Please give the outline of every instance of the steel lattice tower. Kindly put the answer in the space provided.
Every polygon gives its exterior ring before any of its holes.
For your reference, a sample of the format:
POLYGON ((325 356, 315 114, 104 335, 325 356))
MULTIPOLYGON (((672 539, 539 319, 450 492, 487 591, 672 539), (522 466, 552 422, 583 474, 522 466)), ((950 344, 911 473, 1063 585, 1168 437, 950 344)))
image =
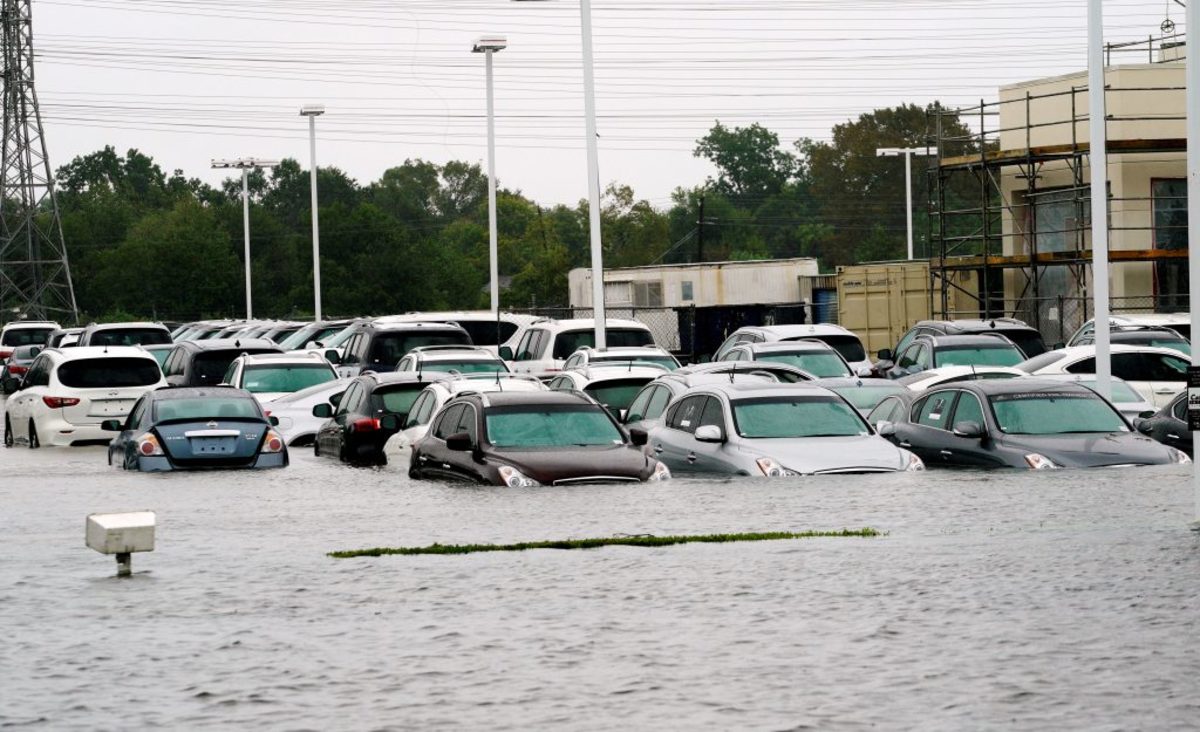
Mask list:
POLYGON ((0 160, 0 323, 22 315, 31 318, 77 322, 78 314, 34 83, 34 65, 31 0, 0 0, 0 24, 2 28, 3 139, 0 160))

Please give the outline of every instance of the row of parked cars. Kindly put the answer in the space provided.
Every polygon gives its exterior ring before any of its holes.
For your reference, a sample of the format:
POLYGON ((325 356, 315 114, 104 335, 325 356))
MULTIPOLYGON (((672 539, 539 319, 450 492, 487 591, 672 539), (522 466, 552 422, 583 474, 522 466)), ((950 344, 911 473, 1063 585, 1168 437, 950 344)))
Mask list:
POLYGON ((309 323, 207 321, 168 328, 154 323, 92 325, 71 334, 51 323, 17 322, 0 331, 6 375, 16 366, 20 382, 5 411, 5 444, 109 444, 110 463, 137 468, 287 464, 287 448, 311 445, 316 454, 359 464, 404 459, 414 477, 452 478, 520 485, 544 482, 663 479, 673 471, 762 475, 917 470, 929 464, 1053 467, 1090 464, 1055 451, 1065 434, 1077 435, 1101 464, 1186 461, 1190 442, 1170 419, 1182 415, 1179 398, 1189 345, 1179 328, 1115 322, 1114 344, 1114 403, 1101 401, 1088 386, 1095 363, 1086 324, 1066 348, 1046 351, 1036 330, 1012 319, 920 323, 872 362, 856 335, 835 325, 754 326, 732 332, 709 363, 682 367, 672 354, 655 346, 649 328, 635 321, 608 320, 608 349, 592 349, 593 322, 475 313, 437 313, 309 323), (1044 431, 1027 433, 1030 411, 1065 409, 1081 420, 1032 419, 1044 431), (1054 443, 1030 453, 1029 442, 1054 443))

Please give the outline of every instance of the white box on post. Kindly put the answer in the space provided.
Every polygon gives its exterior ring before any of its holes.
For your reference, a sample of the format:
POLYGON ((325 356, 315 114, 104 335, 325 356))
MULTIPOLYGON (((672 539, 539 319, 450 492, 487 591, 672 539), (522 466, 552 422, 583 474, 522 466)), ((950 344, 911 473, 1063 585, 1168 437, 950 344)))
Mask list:
POLYGON ((117 576, 131 576, 131 553, 136 552, 148 552, 154 550, 156 516, 152 511, 105 514, 91 514, 86 519, 86 545, 94 550, 103 554, 115 554, 118 565, 117 576))

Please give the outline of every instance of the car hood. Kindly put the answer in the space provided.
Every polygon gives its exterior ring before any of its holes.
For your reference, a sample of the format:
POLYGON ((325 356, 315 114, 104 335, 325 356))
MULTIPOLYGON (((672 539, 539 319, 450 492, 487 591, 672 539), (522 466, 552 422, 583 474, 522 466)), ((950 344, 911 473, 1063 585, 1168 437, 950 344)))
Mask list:
POLYGON ((644 454, 640 448, 629 445, 599 446, 540 449, 510 449, 490 448, 488 462, 497 469, 504 464, 510 465, 528 477, 543 484, 548 485, 561 481, 580 482, 602 482, 613 479, 642 481, 649 477, 653 470, 655 462, 644 454))
POLYGON ((1061 467, 1095 467, 1134 464, 1170 464, 1170 448, 1138 433, 1117 432, 1113 433, 1083 433, 1037 436, 1032 435, 1006 436, 1000 438, 1005 447, 1043 455, 1061 467))
POLYGON ((760 457, 770 457, 789 470, 806 474, 828 472, 882 472, 899 471, 906 467, 907 460, 902 450, 876 434, 857 436, 759 439, 738 447, 742 452, 760 457))

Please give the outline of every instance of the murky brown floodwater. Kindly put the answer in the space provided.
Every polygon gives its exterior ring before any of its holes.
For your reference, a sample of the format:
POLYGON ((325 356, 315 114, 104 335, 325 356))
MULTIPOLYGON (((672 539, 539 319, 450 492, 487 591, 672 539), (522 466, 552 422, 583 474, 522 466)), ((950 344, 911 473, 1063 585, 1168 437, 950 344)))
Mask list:
POLYGON ((1194 729, 1200 714, 1200 538, 1189 531, 1191 493, 1187 468, 1053 473, 954 473, 752 481, 677 481, 661 485, 501 490, 410 482, 403 468, 351 469, 295 451, 291 468, 274 472, 141 475, 106 469, 103 449, 44 450, 0 449, 0 624, 0 726, 87 730, 146 728, 316 729, 461 728, 647 729, 651 728, 1194 729), (882 538, 348 560, 328 559, 327 550, 370 546, 602 536, 863 527, 891 532, 882 538), (114 561, 82 546, 86 513, 136 509, 158 511, 158 550, 134 557, 135 578, 113 579, 114 561))

